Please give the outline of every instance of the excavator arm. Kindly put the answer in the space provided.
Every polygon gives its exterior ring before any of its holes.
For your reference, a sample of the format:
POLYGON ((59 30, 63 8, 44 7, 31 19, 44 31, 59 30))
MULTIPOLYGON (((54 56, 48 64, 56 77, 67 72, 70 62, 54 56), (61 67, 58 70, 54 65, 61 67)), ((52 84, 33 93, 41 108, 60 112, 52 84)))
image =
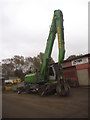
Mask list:
POLYGON ((45 52, 42 66, 41 71, 42 78, 43 76, 46 81, 48 78, 48 68, 49 60, 51 56, 53 46, 56 35, 57 32, 58 38, 58 46, 59 50, 58 61, 59 66, 61 64, 64 58, 65 51, 64 46, 64 35, 63 20, 63 16, 62 11, 58 10, 55 10, 54 12, 54 16, 53 17, 51 26, 49 34, 47 41, 45 52))

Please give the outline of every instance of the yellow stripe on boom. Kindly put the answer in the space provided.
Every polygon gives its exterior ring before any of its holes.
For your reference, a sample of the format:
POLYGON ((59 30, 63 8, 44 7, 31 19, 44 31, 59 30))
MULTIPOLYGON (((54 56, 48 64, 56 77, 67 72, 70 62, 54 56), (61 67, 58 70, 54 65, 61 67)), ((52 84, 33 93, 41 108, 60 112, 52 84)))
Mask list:
POLYGON ((56 32, 58 32, 58 36, 59 48, 61 48, 61 44, 60 35, 59 25, 58 27, 58 31, 56 32))

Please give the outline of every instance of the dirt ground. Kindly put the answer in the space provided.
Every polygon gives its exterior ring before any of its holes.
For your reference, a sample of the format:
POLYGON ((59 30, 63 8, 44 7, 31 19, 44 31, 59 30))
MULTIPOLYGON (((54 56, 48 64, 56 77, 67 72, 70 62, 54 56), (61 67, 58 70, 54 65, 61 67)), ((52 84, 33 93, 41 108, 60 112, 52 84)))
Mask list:
POLYGON ((12 92, 3 92, 2 99, 2 114, 3 118, 88 118, 88 89, 86 88, 72 88, 71 91, 71 95, 68 97, 60 97, 56 95, 52 95, 43 97, 38 96, 40 95, 32 94, 20 94, 20 95, 16 93, 12 92))

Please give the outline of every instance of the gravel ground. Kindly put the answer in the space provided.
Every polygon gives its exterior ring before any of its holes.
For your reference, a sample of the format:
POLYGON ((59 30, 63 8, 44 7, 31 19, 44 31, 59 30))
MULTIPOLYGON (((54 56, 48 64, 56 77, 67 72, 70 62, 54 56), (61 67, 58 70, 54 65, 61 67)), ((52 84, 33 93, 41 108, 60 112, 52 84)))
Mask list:
POLYGON ((88 116, 88 89, 86 88, 72 88, 71 91, 71 95, 68 97, 60 97, 56 95, 52 95, 43 97, 38 96, 40 95, 32 94, 19 94, 12 92, 3 92, 2 99, 2 114, 3 118, 87 118, 88 116))

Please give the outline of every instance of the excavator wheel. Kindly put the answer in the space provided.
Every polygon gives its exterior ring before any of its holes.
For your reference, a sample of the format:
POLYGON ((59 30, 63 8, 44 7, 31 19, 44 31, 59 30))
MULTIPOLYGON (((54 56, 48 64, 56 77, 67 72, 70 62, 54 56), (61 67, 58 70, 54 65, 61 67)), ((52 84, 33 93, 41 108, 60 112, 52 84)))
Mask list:
POLYGON ((70 94, 70 86, 66 83, 65 82, 62 86, 61 84, 57 85, 56 90, 57 94, 60 96, 69 96, 70 94))

